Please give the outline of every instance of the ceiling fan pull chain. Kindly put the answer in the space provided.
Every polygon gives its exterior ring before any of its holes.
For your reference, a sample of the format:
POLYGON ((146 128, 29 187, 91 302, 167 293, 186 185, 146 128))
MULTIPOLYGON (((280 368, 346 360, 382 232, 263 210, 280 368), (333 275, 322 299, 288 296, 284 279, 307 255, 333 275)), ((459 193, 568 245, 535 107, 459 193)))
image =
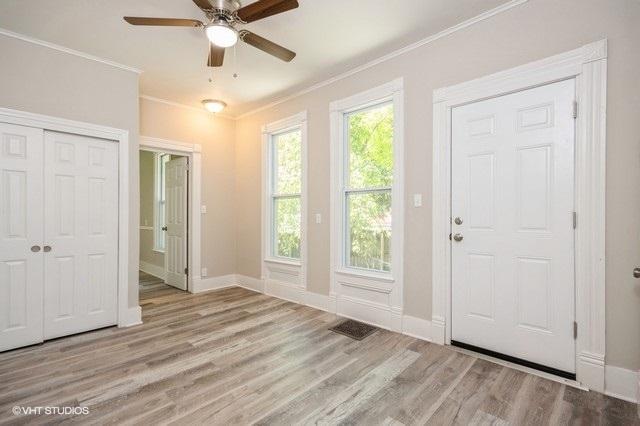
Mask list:
POLYGON ((234 45, 233 49, 234 63, 234 72, 233 76, 234 78, 238 78, 239 75, 237 71, 237 58, 236 54, 237 50, 237 45, 234 45))

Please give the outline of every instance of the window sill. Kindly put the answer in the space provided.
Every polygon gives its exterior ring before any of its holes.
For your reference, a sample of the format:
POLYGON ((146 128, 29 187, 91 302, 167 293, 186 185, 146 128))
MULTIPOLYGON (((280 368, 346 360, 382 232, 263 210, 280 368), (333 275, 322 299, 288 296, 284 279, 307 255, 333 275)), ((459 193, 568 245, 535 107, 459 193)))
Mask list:
POLYGON ((395 283, 395 278, 390 274, 371 272, 363 270, 354 269, 342 267, 335 270, 336 273, 342 275, 350 276, 372 280, 385 283, 395 283))
POLYGON ((268 263, 284 265, 297 267, 301 267, 301 262, 299 261, 287 259, 271 258, 266 258, 265 257, 264 262, 268 263))

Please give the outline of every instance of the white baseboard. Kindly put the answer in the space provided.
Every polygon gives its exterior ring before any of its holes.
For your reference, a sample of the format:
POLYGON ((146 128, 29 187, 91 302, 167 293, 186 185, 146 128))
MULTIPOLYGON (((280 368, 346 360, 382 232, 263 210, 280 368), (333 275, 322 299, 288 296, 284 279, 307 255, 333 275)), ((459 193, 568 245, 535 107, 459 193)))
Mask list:
POLYGON ((142 311, 140 306, 137 306, 126 309, 118 319, 118 327, 122 328, 129 327, 137 325, 142 324, 142 311))
POLYGON ((423 340, 431 341, 432 337, 432 325, 430 321, 420 318, 410 316, 406 315, 402 315, 402 333, 409 336, 423 340))
POLYGON ((166 279, 166 274, 164 266, 160 266, 149 263, 144 261, 139 261, 139 270, 146 273, 161 279, 164 280, 166 279))
POLYGON ((201 279, 193 279, 192 284, 191 293, 198 293, 225 288, 236 286, 236 277, 233 273, 228 275, 220 276, 201 279))
POLYGON ((268 295, 300 304, 305 304, 305 296, 306 290, 304 287, 292 284, 282 282, 270 279, 264 281, 264 293, 268 295))
POLYGON ((235 277, 235 282, 237 286, 242 287, 255 292, 264 293, 264 283, 262 279, 255 278, 247 276, 236 274, 235 277))
POLYGON ((613 397, 634 403, 638 403, 640 400, 640 376, 639 372, 613 366, 605 366, 605 394, 613 397))
POLYGON ((336 300, 335 296, 324 295, 307 291, 306 291, 304 300, 304 304, 310 307, 327 312, 335 314, 336 312, 336 300))
POLYGON ((387 306, 362 299, 354 298, 341 295, 337 297, 337 314, 341 316, 357 320, 382 328, 397 332, 402 332, 402 315, 401 311, 391 308, 387 306))

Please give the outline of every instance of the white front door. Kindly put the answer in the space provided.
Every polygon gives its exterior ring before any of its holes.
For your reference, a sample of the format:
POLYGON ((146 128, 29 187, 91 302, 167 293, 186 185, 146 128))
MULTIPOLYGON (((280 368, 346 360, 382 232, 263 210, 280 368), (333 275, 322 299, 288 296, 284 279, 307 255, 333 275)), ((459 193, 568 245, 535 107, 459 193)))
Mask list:
POLYGON ((43 130, 0 123, 0 351, 43 341, 42 321, 43 261, 42 245, 43 235, 43 178, 42 173, 43 157, 43 130))
POLYGON ((452 323, 451 337, 453 341, 478 347, 570 373, 575 373, 574 316, 574 132, 573 105, 575 98, 575 80, 568 80, 455 108, 452 112, 452 323))
POLYGON ((187 290, 187 177, 188 159, 184 156, 169 161, 166 165, 165 181, 166 199, 165 209, 166 233, 165 267, 166 271, 166 283, 182 290, 187 290))
POLYGON ((45 186, 44 199, 44 250, 45 265, 44 304, 44 339, 52 338, 116 324, 117 320, 118 216, 118 145, 114 142, 61 133, 45 132, 44 167, 45 186))

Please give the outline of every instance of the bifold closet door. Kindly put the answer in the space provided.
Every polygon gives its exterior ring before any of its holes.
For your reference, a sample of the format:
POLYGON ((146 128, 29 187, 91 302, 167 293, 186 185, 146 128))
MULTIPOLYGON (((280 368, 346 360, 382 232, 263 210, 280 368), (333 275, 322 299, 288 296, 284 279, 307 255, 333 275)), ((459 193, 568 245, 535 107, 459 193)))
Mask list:
POLYGON ((0 351, 41 342, 43 338, 43 314, 42 310, 43 294, 43 263, 41 245, 43 238, 43 130, 0 123, 0 351))
POLYGON ((44 293, 44 338, 48 339, 117 324, 118 184, 118 150, 115 142, 56 132, 45 132, 44 155, 44 293))

